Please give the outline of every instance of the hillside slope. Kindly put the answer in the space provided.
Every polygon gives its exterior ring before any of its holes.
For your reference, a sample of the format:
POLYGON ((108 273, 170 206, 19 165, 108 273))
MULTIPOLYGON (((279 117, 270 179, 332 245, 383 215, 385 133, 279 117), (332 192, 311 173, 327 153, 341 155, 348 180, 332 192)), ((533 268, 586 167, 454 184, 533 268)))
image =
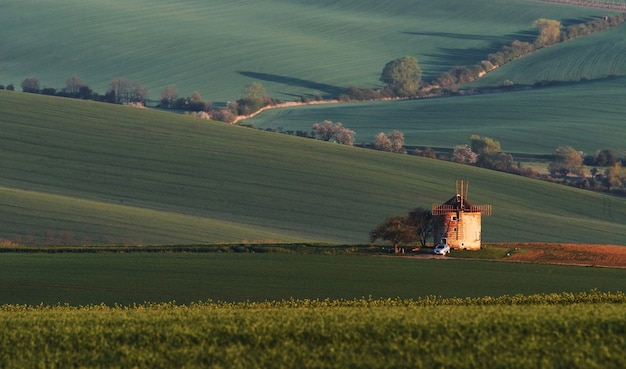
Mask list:
POLYGON ((427 1, 397 0, 296 1, 276 0, 257 1, 253 0, 175 1, 167 0, 101 1, 59 0, 54 2, 33 0, 7 0, 0 3, 0 38, 3 44, 0 59, 0 85, 14 84, 18 88, 24 78, 32 76, 39 78, 43 87, 63 88, 67 78, 76 75, 96 91, 104 93, 113 77, 121 77, 138 81, 150 89, 150 98, 157 100, 164 85, 176 84, 181 95, 188 96, 198 90, 206 100, 226 101, 238 99, 244 86, 256 80, 262 82, 272 97, 289 100, 302 95, 334 95, 350 85, 378 87, 380 72, 387 61, 406 55, 418 57, 426 79, 431 79, 455 66, 473 64, 485 58, 487 54, 516 39, 526 40, 536 34, 531 23, 539 17, 571 21, 607 14, 603 10, 524 0, 449 0, 427 1))
POLYGON ((246 121, 260 128, 277 128, 310 131, 313 123, 328 120, 339 122, 356 132, 355 142, 371 143, 379 132, 397 130, 404 132, 406 145, 415 145, 452 148, 458 145, 469 144, 469 137, 473 134, 490 137, 500 142, 504 152, 544 154, 552 153, 556 147, 569 145, 592 156, 596 151, 610 148, 624 153, 623 123, 626 107, 622 102, 626 99, 625 78, 609 78, 576 83, 569 83, 538 89, 503 93, 431 99, 328 105, 316 105, 270 110, 246 121))
POLYGON ((453 194, 455 179, 464 178, 470 182, 470 199, 476 203, 491 203, 495 214, 485 219, 483 233, 484 241, 528 241, 624 244, 626 239, 626 199, 610 196, 451 163, 360 149, 201 120, 185 116, 127 107, 17 93, 0 92, 0 218, 0 239, 30 239, 42 243, 49 237, 89 240, 93 243, 140 243, 239 242, 243 240, 367 242, 368 232, 386 217, 404 213, 412 208, 445 201, 453 194))
POLYGON ((600 32, 570 40, 566 42, 543 49, 507 64, 491 72, 474 82, 463 85, 463 88, 502 86, 505 81, 511 81, 515 85, 532 85, 539 82, 592 80, 614 75, 619 76, 626 76, 626 39, 624 35, 626 31, 626 23, 622 25, 600 32))

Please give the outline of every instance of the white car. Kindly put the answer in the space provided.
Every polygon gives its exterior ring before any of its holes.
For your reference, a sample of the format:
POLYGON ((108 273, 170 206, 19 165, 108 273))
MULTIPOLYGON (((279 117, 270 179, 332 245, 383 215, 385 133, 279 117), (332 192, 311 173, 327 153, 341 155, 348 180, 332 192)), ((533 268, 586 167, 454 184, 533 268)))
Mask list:
POLYGON ((439 243, 434 249, 434 253, 438 255, 446 255, 450 253, 450 247, 448 244, 444 243, 439 243))

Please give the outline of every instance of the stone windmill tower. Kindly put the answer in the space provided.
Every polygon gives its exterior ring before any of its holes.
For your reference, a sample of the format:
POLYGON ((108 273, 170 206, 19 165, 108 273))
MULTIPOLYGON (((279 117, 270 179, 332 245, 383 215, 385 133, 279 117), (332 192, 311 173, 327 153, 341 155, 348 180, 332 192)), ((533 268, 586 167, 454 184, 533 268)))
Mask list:
POLYGON ((432 210, 434 225, 434 237, 435 245, 442 243, 447 243, 452 249, 473 250, 477 250, 481 248, 481 219, 482 215, 491 216, 491 205, 474 205, 467 199, 468 189, 468 183, 463 180, 456 180, 456 195, 442 204, 434 204, 432 210))

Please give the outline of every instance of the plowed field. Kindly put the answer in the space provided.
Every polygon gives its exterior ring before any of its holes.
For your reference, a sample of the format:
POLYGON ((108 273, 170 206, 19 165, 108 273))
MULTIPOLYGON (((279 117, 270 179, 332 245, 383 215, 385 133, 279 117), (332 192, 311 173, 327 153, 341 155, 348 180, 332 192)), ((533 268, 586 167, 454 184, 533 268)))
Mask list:
POLYGON ((614 267, 619 267, 626 268, 626 246, 605 245, 593 244, 545 244, 527 244, 515 245, 521 251, 514 253, 506 260, 515 261, 563 264, 614 267))

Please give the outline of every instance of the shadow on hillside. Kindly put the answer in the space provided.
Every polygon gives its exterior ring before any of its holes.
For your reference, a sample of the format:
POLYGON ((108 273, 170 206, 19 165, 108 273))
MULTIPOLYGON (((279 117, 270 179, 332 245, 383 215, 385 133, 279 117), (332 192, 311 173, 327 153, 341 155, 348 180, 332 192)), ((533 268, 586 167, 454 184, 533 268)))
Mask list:
POLYGON ((338 96, 341 94, 345 93, 346 89, 341 87, 297 78, 277 75, 273 74, 248 71, 237 71, 241 75, 260 80, 293 86, 320 91, 327 95, 334 96, 338 96))
POLYGON ((537 35, 537 31, 522 30, 517 32, 502 36, 466 34, 459 33, 439 32, 421 32, 407 31, 401 32, 402 34, 422 36, 437 37, 468 40, 490 41, 493 47, 500 47, 506 44, 510 44, 511 40, 517 40, 527 42, 531 42, 537 35))
POLYGON ((588 85, 601 84, 606 82, 615 81, 626 81, 626 76, 624 75, 610 74, 612 75, 608 75, 596 78, 582 78, 578 80, 546 80, 538 81, 531 85, 527 84, 518 84, 514 86, 519 86, 536 88, 540 88, 563 87, 581 85, 588 85))
POLYGON ((569 18, 561 20, 561 24, 563 27, 567 27, 574 24, 586 23, 595 19, 601 18, 602 17, 598 17, 588 16, 590 17, 573 18, 569 18))
POLYGON ((439 37, 459 39, 468 40, 473 40, 492 41, 495 37, 491 35, 477 35, 456 33, 440 32, 410 32, 406 31, 402 34, 424 36, 439 37))
POLYGON ((458 66, 469 66, 487 59, 488 54, 498 52, 505 45, 509 45, 514 40, 518 40, 524 42, 532 42, 536 36, 536 32, 527 30, 523 30, 504 36, 481 35, 440 32, 412 32, 408 31, 402 32, 403 34, 421 36, 450 38, 455 39, 485 41, 489 42, 485 47, 475 48, 439 48, 439 52, 423 55, 431 59, 430 61, 420 60, 420 64, 432 66, 436 71, 436 76, 458 66))

